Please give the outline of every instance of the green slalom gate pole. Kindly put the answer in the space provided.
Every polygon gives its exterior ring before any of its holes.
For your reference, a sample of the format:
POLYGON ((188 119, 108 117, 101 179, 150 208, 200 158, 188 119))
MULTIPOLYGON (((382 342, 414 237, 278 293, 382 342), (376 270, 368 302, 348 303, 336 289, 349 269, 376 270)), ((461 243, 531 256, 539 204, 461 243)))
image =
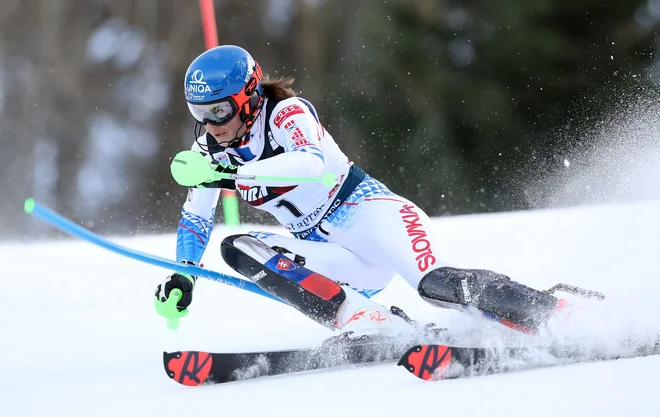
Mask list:
POLYGON ((235 192, 231 190, 222 190, 222 204, 225 224, 232 227, 240 225, 240 219, 238 199, 235 192))
MULTIPOLYGON (((199 4, 202 23, 202 27, 204 35, 205 47, 207 50, 218 46, 219 44, 215 14, 213 0, 200 0, 199 4)), ((222 205, 225 225, 230 226, 238 226, 240 223, 240 217, 239 206, 236 192, 232 190, 222 190, 221 194, 222 200, 222 205)))

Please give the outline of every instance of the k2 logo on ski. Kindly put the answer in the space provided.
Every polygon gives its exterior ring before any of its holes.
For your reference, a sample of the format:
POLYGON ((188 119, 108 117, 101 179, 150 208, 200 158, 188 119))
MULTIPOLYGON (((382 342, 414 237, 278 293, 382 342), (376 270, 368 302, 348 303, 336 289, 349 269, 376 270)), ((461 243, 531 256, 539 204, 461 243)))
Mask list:
POLYGON ((411 238, 411 246, 415 254, 417 254, 416 259, 419 271, 424 272, 428 270, 428 268, 436 263, 436 259, 433 253, 430 242, 427 238, 427 233, 423 229, 419 216, 413 205, 405 204, 399 212, 406 227, 408 236, 411 238))

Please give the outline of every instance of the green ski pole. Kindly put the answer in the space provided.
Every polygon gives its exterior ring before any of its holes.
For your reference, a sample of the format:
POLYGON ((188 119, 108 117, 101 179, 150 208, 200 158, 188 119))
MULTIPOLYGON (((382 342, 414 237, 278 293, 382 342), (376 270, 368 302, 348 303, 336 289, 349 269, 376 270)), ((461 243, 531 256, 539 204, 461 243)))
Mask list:
POLYGON ((203 155, 198 152, 187 150, 178 153, 174 158, 171 164, 171 173, 177 183, 184 186, 190 187, 223 179, 263 181, 277 181, 293 183, 312 182, 320 182, 329 189, 338 183, 335 174, 331 172, 327 172, 321 177, 297 177, 275 176, 262 176, 222 173, 215 171, 214 167, 203 155))

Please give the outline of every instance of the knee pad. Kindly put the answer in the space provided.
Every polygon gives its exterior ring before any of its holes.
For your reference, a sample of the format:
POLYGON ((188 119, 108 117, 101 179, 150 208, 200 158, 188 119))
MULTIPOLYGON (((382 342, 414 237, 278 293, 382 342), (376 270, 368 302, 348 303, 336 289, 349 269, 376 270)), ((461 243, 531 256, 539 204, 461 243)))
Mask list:
POLYGON ((263 269, 265 263, 277 253, 268 246, 253 236, 246 234, 238 234, 225 237, 221 244, 221 255, 223 259, 230 267, 243 276, 248 277, 254 280, 253 276, 259 274, 263 269))
POLYGON ((221 244, 221 254, 224 260, 229 266, 242 275, 248 278, 269 293, 279 298, 319 323, 329 328, 334 329, 337 313, 346 298, 346 294, 337 283, 296 263, 253 236, 246 234, 238 234, 226 237, 221 244))

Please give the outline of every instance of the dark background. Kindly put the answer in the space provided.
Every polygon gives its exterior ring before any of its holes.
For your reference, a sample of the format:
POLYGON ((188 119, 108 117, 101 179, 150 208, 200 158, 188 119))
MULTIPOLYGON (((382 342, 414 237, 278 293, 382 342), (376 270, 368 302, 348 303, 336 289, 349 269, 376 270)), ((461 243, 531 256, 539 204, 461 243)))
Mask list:
MULTIPOLYGON (((298 0, 214 1, 220 44, 236 44, 249 50, 267 73, 295 76, 297 92, 315 104, 328 131, 352 160, 397 192, 413 200, 432 216, 522 210, 547 206, 550 202, 547 178, 581 167, 576 157, 596 145, 598 125, 612 122, 612 116, 641 102, 653 106, 658 96, 657 30, 660 19, 660 0, 444 0, 298 0)), ((22 213, 22 201, 29 196, 98 233, 124 234, 174 232, 186 190, 173 182, 168 169, 173 154, 192 145, 194 124, 184 101, 183 84, 186 67, 205 48, 198 0, 3 0, 0 4, 0 238, 55 233, 22 213)), ((273 218, 241 203, 241 221, 273 224, 273 218)), ((224 220, 219 208, 217 222, 224 220)))

